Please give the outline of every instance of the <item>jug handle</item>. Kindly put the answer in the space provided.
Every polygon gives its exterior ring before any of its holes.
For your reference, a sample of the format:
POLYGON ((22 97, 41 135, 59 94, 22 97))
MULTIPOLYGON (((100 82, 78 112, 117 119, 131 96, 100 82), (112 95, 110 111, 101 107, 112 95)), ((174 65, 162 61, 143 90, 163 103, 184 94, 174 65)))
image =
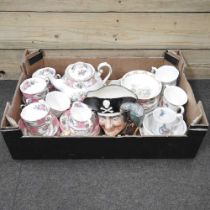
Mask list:
POLYGON ((108 67, 108 72, 107 76, 103 79, 102 83, 105 84, 111 75, 112 73, 112 69, 111 65, 106 62, 101 63, 99 64, 97 69, 100 74, 104 73, 103 72, 103 68, 102 70, 103 67, 108 67))

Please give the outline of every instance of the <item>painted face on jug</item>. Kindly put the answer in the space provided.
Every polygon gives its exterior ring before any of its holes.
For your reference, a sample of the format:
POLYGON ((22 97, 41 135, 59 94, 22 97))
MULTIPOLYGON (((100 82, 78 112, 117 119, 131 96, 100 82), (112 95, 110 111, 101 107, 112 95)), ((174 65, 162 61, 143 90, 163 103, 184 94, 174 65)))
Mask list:
POLYGON ((127 123, 126 122, 124 115, 120 114, 112 115, 99 115, 99 124, 101 128, 102 128, 107 136, 115 136, 121 132, 126 126, 127 123))

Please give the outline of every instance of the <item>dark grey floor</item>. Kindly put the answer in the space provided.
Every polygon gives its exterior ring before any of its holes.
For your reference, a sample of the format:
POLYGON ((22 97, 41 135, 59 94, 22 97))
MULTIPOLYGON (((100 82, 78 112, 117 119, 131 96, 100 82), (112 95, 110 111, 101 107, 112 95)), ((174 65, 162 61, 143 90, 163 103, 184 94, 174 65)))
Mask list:
MULTIPOLYGON (((0 210, 55 210, 99 209, 109 210, 110 209, 120 209, 133 210, 138 209, 159 210, 166 210, 170 209, 179 210, 206 210, 210 209, 210 141, 208 132, 195 159, 169 160, 145 160, 141 159, 125 160, 70 160, 18 161, 12 159, 0 134, 0 210)), ((210 113, 210 80, 190 82, 198 99, 202 99, 204 104, 206 113, 209 119, 210 113)), ((0 114, 2 114, 6 101, 11 99, 16 83, 15 81, 0 81, 0 114)))

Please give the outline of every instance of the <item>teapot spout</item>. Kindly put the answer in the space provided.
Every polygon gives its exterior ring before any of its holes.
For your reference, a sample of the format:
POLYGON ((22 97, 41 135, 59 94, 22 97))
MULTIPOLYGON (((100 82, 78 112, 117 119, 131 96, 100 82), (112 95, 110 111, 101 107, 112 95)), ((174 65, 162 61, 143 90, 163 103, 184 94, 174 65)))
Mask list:
POLYGON ((56 89, 59 91, 63 92, 65 94, 69 97, 71 101, 76 101, 80 100, 81 97, 83 100, 84 95, 83 97, 84 94, 81 93, 81 91, 74 89, 68 86, 63 79, 57 79, 51 76, 50 75, 49 79, 51 83, 55 88, 56 89))

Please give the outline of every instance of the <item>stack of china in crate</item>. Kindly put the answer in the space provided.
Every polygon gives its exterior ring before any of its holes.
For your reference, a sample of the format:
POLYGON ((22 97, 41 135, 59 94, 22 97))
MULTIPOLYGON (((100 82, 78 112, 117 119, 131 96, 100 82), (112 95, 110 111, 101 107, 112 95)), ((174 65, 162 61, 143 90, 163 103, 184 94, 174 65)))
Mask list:
POLYGON ((96 70, 91 64, 78 61, 67 66, 62 76, 56 73, 56 69, 49 67, 38 69, 33 73, 31 78, 27 78, 21 83, 20 88, 22 95, 22 101, 20 117, 18 124, 24 135, 29 136, 111 136, 134 135, 146 136, 147 135, 162 135, 166 136, 175 135, 183 135, 187 132, 187 127, 183 117, 185 111, 184 107, 188 100, 188 96, 184 90, 176 85, 179 77, 179 71, 173 66, 167 65, 163 65, 158 68, 153 67, 150 72, 145 70, 133 70, 126 73, 118 80, 113 81, 109 79, 114 69, 107 63, 100 63, 96 70), (104 79, 100 76, 106 71, 106 75, 104 79))

